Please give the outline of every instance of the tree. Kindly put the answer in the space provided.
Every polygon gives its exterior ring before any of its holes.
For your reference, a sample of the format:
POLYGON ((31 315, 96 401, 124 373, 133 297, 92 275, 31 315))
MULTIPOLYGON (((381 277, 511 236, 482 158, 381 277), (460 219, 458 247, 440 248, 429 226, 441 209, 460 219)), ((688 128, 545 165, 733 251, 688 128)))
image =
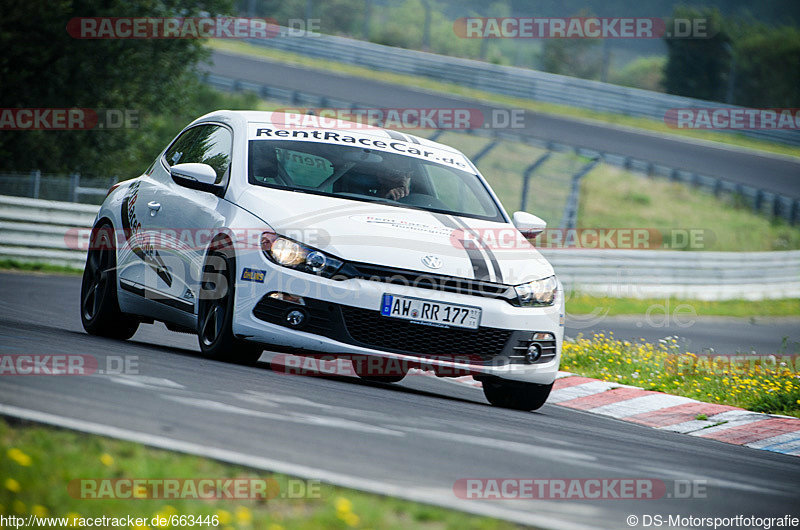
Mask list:
MULTIPOLYGON (((74 17, 143 17, 212 16, 229 12, 231 5, 228 0, 208 0, 197 2, 190 0, 10 0, 4 4, 4 12, 0 22, 0 76, 0 100, 5 108, 55 108, 130 109, 142 116, 173 113, 188 101, 199 86, 194 67, 208 54, 198 39, 84 40, 72 38, 66 31, 67 22, 74 17)), ((3 131, 0 135, 0 155, 5 169, 26 171, 34 168, 55 172, 78 171, 107 176, 117 157, 129 155, 125 148, 138 133, 133 130, 97 130, 83 131, 3 131)))
POLYGON ((599 39, 581 39, 566 38, 562 39, 547 39, 542 47, 541 64, 542 70, 552 73, 565 75, 587 79, 598 79, 602 69, 602 62, 598 51, 599 39))
POLYGON ((792 27, 772 28, 754 26, 736 44, 735 49, 737 60, 735 91, 735 103, 743 106, 760 107, 800 107, 800 30, 792 27))
POLYGON ((722 18, 718 10, 698 10, 690 8, 676 8, 673 19, 667 23, 667 28, 675 28, 674 19, 706 19, 709 37, 702 38, 664 37, 669 52, 664 74, 664 83, 667 93, 709 100, 724 101, 731 62, 731 39, 723 24, 722 18))

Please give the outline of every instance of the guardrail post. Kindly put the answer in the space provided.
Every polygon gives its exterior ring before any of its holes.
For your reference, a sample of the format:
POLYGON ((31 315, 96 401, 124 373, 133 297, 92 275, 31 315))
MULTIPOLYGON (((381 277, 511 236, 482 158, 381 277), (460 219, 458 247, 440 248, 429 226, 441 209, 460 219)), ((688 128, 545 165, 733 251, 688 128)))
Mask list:
POLYGON ((754 209, 755 211, 760 213, 762 209, 763 205, 764 194, 763 190, 759 189, 756 192, 754 203, 754 209))
POLYGON ((477 154, 473 156, 471 160, 472 160, 473 164, 477 165, 478 161, 490 152, 498 143, 498 139, 493 139, 484 146, 477 154))
POLYGON ((774 196, 772 207, 772 214, 775 219, 781 216, 781 199, 780 195, 776 194, 774 196))
POLYGON ((567 200, 560 225, 561 228, 570 229, 575 228, 577 216, 580 188, 580 183, 583 177, 595 167, 601 160, 599 157, 595 157, 576 173, 572 177, 570 193, 567 200))
POLYGON ((32 185, 32 192, 31 194, 34 199, 38 199, 40 193, 41 173, 39 169, 31 171, 32 185))
POLYGON ((70 173, 70 190, 69 195, 71 198, 72 202, 78 202, 78 188, 80 184, 80 173, 76 172, 70 173))
POLYGON ((717 197, 721 194, 722 186, 722 181, 719 179, 715 179, 714 184, 713 194, 717 197))
POLYGON ((551 156, 552 152, 548 151, 542 155, 524 171, 523 176, 522 195, 520 209, 522 211, 527 211, 527 201, 530 178, 535 171, 551 156))
POLYGON ((431 135, 428 139, 431 141, 435 141, 443 134, 444 130, 443 129, 439 129, 435 131, 433 135, 431 135))

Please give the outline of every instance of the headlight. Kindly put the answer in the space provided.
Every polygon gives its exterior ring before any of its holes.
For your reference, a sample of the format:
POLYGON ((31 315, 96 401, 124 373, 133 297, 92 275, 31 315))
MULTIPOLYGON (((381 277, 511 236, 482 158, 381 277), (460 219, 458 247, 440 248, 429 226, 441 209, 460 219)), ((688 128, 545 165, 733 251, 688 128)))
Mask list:
POLYGON ((341 267, 343 262, 323 252, 304 245, 293 240, 276 234, 272 232, 264 232, 261 236, 261 248, 267 258, 282 266, 327 277, 333 276, 341 267))
POLYGON ((555 301, 558 284, 555 276, 551 276, 546 278, 515 286, 515 290, 519 301, 519 305, 524 307, 547 306, 553 305, 555 301))

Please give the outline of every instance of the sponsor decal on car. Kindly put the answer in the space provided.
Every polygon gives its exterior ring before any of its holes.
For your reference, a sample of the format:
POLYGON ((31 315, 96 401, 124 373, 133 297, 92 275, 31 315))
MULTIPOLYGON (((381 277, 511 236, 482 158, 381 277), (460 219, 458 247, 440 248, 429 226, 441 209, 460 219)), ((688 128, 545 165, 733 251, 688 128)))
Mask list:
POLYGON ((248 268, 244 268, 242 274, 241 279, 247 281, 262 283, 264 282, 266 271, 248 268))
POLYGON ((248 138, 252 140, 296 140, 362 147, 387 152, 393 152, 417 158, 428 160, 460 169, 467 169, 471 166, 461 154, 421 145, 419 140, 396 131, 384 130, 379 130, 375 133, 386 134, 388 138, 375 135, 357 134, 350 130, 346 135, 340 128, 322 129, 280 127, 273 124, 266 124, 250 123, 248 138))
POLYGON ((154 247, 151 241, 142 238, 142 223, 136 218, 135 207, 141 182, 136 180, 128 189, 123 199, 121 209, 121 221, 124 235, 130 246, 133 253, 151 267, 166 284, 171 287, 173 279, 171 274, 158 251, 154 247))

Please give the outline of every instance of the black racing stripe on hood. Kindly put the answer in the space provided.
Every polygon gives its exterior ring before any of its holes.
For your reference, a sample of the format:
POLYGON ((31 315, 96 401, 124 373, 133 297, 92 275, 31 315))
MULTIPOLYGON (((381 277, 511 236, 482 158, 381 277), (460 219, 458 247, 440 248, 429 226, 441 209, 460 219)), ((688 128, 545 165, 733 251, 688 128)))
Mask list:
POLYGON ((387 134, 393 139, 407 142, 409 140, 404 135, 396 131, 395 131, 388 129, 384 129, 387 134))
MULTIPOLYGON (((491 281, 487 264, 485 259, 480 250, 464 240, 459 240, 459 242, 465 250, 470 261, 475 279, 485 281, 491 281)), ((447 227, 457 231, 460 227, 453 218, 444 214, 431 212, 437 220, 447 227)))
POLYGON ((454 217, 454 221, 460 225, 464 230, 468 231, 474 235, 477 242, 483 248, 491 263, 495 274, 497 283, 503 283, 503 277, 499 263, 493 251, 479 236, 476 232, 469 227, 469 225, 462 220, 454 217))

